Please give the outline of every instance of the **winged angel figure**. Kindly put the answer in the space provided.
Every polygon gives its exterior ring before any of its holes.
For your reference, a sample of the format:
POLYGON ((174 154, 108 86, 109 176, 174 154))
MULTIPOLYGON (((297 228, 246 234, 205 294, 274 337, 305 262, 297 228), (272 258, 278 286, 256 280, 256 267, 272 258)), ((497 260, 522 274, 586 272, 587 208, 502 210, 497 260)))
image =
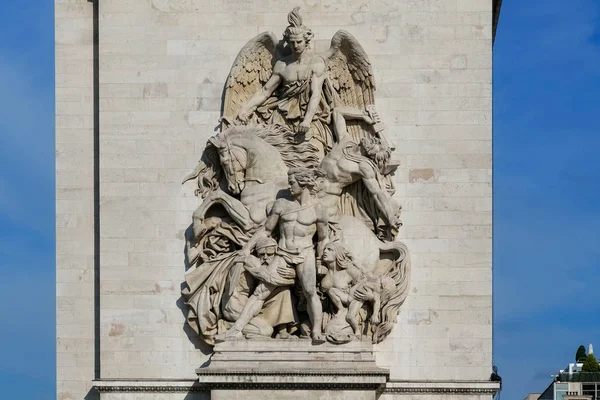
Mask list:
MULTIPOLYGON (((313 274, 320 269, 322 251, 290 249, 288 243, 296 243, 304 234, 311 248, 315 210, 325 210, 321 220, 328 221, 327 240, 338 241, 353 254, 359 269, 376 277, 384 275, 392 277, 398 290, 381 306, 383 322, 377 331, 362 318, 364 331, 373 328, 372 340, 381 341, 388 333, 407 294, 410 264, 404 244, 394 241, 399 223, 400 206, 392 199, 394 189, 391 183, 390 142, 385 136, 374 106, 375 87, 371 63, 364 49, 350 33, 340 30, 332 37, 330 49, 322 55, 312 51, 313 32, 305 26, 297 6, 288 15, 288 25, 280 42, 272 32, 261 33, 246 44, 235 59, 226 83, 220 134, 210 139, 199 167, 185 179, 198 178, 198 192, 205 199, 194 214, 188 258, 197 268, 185 276, 188 287, 182 293, 190 309, 188 322, 209 344, 230 328, 239 335, 285 336, 301 323, 296 314, 307 307, 302 302, 320 302, 313 298, 321 280, 313 274), (276 292, 281 298, 269 306, 279 312, 268 311, 267 302, 248 300, 257 293, 251 279, 264 280, 264 276, 245 266, 253 250, 262 258, 257 239, 265 235, 279 237, 279 246, 262 246, 297 274, 306 298, 301 299, 291 294, 292 287, 276 287, 270 280, 261 293, 267 297, 276 292), (218 204, 226 213, 211 211, 218 204), (302 265, 313 265, 308 272, 303 272, 302 265)), ((353 331, 338 309, 334 317, 323 317, 324 332, 332 342, 343 342, 353 331)), ((308 312, 313 333, 321 331, 320 312, 333 316, 332 307, 324 304, 324 308, 310 306, 308 312)), ((381 321, 378 315, 370 321, 381 321)))
MULTIPOLYGON (((235 60, 226 84, 223 117, 225 127, 234 124, 275 124, 287 126, 294 132, 301 134, 318 148, 321 157, 333 147, 333 135, 330 127, 335 109, 345 107, 356 109, 355 118, 362 119, 368 106, 373 105, 374 84, 371 65, 363 48, 351 34, 340 29, 332 39, 330 49, 323 55, 314 54, 310 49, 314 35, 312 30, 303 25, 298 6, 288 16, 289 25, 283 34, 284 40, 279 42, 272 32, 261 33, 245 45, 235 60)), ((360 136, 360 130, 367 131, 371 128, 363 122, 358 129, 351 127, 351 133, 360 136)))

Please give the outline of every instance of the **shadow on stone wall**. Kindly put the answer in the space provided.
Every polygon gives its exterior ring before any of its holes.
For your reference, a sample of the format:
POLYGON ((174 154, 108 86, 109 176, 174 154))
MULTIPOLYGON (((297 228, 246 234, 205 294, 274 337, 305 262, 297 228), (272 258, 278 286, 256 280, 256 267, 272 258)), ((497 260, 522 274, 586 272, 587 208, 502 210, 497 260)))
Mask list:
MULTIPOLYGON (((188 307, 186 306, 184 298, 181 295, 176 302, 176 306, 180 309, 184 318, 184 322, 182 328, 185 333, 192 344, 205 355, 211 355, 213 351, 212 347, 201 340, 197 333, 191 328, 187 322, 188 311, 188 307)), ((192 226, 191 223, 185 231, 186 243, 184 246, 183 253, 186 254, 187 240, 193 236, 192 226)), ((187 254, 184 258, 184 264, 185 272, 188 272, 191 266, 188 259, 187 254)), ((186 281, 180 284, 180 291, 187 287, 186 281)), ((202 367, 206 366, 210 363, 209 359, 202 367)))
POLYGON ((92 388, 86 395, 84 398, 84 400, 100 400, 100 394, 96 389, 92 388))
POLYGON ((192 389, 188 392, 184 398, 184 400, 210 400, 211 396, 210 395, 210 391, 203 390, 203 391, 199 390, 200 386, 199 382, 196 381, 192 386, 192 389))

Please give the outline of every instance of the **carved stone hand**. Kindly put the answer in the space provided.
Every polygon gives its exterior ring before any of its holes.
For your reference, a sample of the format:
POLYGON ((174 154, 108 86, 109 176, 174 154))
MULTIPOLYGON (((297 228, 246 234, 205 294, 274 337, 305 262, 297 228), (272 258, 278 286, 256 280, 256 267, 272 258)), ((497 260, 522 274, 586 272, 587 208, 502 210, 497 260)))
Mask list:
POLYGON ((277 272, 282 278, 287 279, 294 279, 296 278, 296 274, 294 269, 288 267, 283 265, 279 265, 277 268, 277 272))
POLYGON ((298 130, 299 133, 303 133, 305 134, 309 132, 310 128, 310 121, 307 121, 305 120, 299 125, 298 130))
POLYGON ((375 122, 365 111, 365 114, 363 116, 363 120, 367 123, 371 125, 375 124, 375 122))
POLYGON ((364 290, 364 288, 360 288, 355 291, 354 296, 357 300, 362 301, 371 301, 375 298, 374 297, 373 293, 364 290))
POLYGON ((246 256, 240 255, 238 255, 234 260, 234 262, 235 264, 240 263, 245 263, 246 259, 246 256))
POLYGON ((326 267, 322 264, 321 260, 317 260, 316 267, 316 269, 317 275, 321 276, 326 275, 328 271, 327 267, 326 267))
POLYGON ((237 119, 244 124, 246 124, 247 123, 249 118, 252 113, 252 110, 245 107, 242 107, 239 112, 237 116, 237 119))

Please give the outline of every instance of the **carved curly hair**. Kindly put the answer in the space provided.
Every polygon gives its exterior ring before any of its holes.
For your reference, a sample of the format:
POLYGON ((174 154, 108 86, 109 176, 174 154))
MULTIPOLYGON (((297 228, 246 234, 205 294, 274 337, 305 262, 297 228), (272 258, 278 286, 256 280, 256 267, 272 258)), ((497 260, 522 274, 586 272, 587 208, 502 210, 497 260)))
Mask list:
POLYGON ((387 166, 391 157, 391 149, 384 143, 378 138, 371 136, 366 136, 360 139, 360 144, 362 148, 366 154, 366 156, 373 160, 382 174, 384 173, 387 166))
POLYGON ((318 178, 324 176, 324 172, 319 169, 311 169, 300 167, 296 168, 292 168, 288 170, 288 178, 294 178, 297 182, 301 188, 308 188, 311 194, 315 194, 318 189, 318 178))
POLYGON ((288 43, 291 36, 302 36, 308 45, 313 38, 314 34, 311 29, 303 25, 303 21, 301 16, 299 12, 300 7, 295 7, 288 15, 288 21, 289 25, 284 32, 283 37, 286 42, 288 43))

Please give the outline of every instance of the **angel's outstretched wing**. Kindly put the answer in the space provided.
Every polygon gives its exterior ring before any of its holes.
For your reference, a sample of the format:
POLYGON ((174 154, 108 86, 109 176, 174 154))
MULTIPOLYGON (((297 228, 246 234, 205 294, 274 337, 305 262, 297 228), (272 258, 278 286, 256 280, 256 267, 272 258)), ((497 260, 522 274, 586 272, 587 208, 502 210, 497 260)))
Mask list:
POLYGON ((233 124, 241 107, 265 84, 272 74, 273 66, 278 58, 277 48, 278 42, 274 34, 270 32, 263 32, 252 39, 244 46, 237 56, 232 66, 226 83, 224 100, 222 112, 222 130, 233 124))
MULTIPOLYGON (((375 86, 371 64, 365 51, 358 41, 348 32, 340 30, 333 36, 330 47, 325 56, 327 63, 329 79, 333 88, 337 94, 337 101, 339 106, 350 107, 366 111, 374 102, 374 96, 375 86)), ((348 121, 348 132, 354 140, 358 140, 372 129, 365 123, 361 121, 348 121)))
MULTIPOLYGON (((374 134, 380 138, 382 142, 392 150, 395 150, 395 145, 385 133, 384 126, 375 110, 374 101, 375 84, 372 67, 367 55, 360 43, 348 32, 340 30, 333 36, 329 50, 324 56, 327 61, 329 80, 333 89, 336 93, 334 106, 340 106, 357 109, 367 113, 375 124, 370 125, 361 120, 346 120, 347 130, 352 140, 357 142, 368 133, 374 134)), ((398 164, 393 162, 390 164, 389 171, 393 171, 398 164)))
POLYGON ((333 37, 331 41, 331 45, 325 56, 327 60, 330 79, 334 88, 339 95, 344 106, 353 107, 358 107, 364 110, 367 105, 373 104, 375 85, 373 77, 372 67, 367 55, 360 43, 349 33, 343 30, 339 30, 333 37))

